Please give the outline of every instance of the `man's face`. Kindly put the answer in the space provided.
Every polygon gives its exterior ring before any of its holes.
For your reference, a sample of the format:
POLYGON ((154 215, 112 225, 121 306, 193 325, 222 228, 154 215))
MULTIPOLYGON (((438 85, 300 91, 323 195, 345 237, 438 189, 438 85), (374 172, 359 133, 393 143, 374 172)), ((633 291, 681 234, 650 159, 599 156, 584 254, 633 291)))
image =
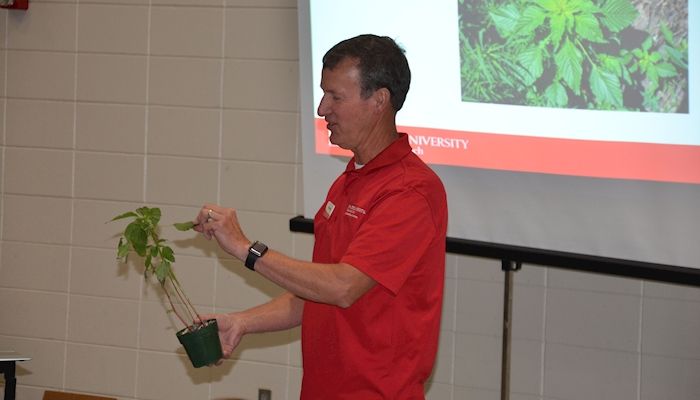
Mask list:
POLYGON ((374 112, 372 96, 364 100, 361 96, 360 74, 355 59, 344 59, 332 69, 324 68, 322 72, 321 87, 324 93, 317 110, 319 116, 323 117, 327 123, 327 129, 331 131, 330 142, 343 148, 355 151, 361 146, 371 132, 372 126, 376 121, 376 113, 374 112))

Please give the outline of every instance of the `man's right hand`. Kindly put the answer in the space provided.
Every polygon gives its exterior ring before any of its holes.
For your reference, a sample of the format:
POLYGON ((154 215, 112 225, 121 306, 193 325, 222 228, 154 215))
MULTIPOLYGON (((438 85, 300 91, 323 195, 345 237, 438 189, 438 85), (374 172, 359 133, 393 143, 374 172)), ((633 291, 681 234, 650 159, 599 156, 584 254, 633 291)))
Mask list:
POLYGON ((245 327, 241 319, 237 318, 233 313, 229 314, 207 314, 201 316, 202 320, 216 319, 219 332, 219 338, 222 346, 223 358, 216 363, 216 365, 220 365, 224 359, 228 359, 240 342, 245 333, 245 327))

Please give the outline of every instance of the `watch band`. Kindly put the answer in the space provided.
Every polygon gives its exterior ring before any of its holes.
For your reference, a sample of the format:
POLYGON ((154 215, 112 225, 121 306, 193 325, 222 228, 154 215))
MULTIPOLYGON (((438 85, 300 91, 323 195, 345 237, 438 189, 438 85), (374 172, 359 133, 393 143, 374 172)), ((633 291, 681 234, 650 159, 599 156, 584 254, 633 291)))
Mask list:
POLYGON ((256 271, 254 267, 257 260, 261 257, 267 252, 268 248, 266 245, 259 241, 255 241, 248 249, 248 254, 244 263, 246 267, 252 271, 256 271))

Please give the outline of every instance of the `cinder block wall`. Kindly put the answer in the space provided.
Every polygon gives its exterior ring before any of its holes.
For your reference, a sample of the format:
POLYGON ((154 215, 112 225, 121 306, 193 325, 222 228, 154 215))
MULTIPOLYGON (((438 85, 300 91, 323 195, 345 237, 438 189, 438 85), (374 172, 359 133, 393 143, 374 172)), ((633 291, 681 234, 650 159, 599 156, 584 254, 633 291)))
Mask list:
MULTIPOLYGON (((295 0, 32 0, 28 12, 0 10, 0 114, 2 125, 0 161, 0 345, 33 357, 18 367, 18 399, 39 400, 46 388, 109 395, 122 399, 256 399, 258 387, 272 389, 274 399, 298 399, 301 370, 298 330, 245 338, 234 359, 217 368, 191 369, 175 338, 176 323, 166 312, 156 289, 142 280, 134 265, 119 266, 114 251, 120 224, 105 224, 112 216, 143 204, 162 207, 165 223, 191 219, 203 202, 215 202, 236 207, 249 236, 297 257, 310 258, 312 237, 288 232, 288 219, 302 212, 299 116, 297 5, 295 0)), ((700 289, 528 266, 516 274, 511 399, 700 399, 700 289)), ((440 352, 427 397, 432 400, 499 399, 503 276, 497 261, 449 255, 440 352)), ((199 237, 166 229, 162 234, 175 245, 178 272, 191 297, 203 312, 235 310, 256 305, 281 292, 199 237)))

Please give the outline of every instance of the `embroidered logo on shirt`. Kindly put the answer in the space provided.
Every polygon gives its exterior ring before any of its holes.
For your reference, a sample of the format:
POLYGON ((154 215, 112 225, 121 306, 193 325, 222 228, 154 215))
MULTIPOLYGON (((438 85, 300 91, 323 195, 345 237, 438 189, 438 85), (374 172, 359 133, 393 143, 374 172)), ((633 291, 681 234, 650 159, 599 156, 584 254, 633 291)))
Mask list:
POLYGON ((335 208, 335 205, 330 201, 328 201, 324 209, 324 217, 328 219, 332 214, 335 208))
POLYGON ((358 206, 357 206, 350 204, 347 208, 345 212, 345 215, 356 219, 360 217, 358 216, 364 215, 366 214, 366 210, 358 206))

